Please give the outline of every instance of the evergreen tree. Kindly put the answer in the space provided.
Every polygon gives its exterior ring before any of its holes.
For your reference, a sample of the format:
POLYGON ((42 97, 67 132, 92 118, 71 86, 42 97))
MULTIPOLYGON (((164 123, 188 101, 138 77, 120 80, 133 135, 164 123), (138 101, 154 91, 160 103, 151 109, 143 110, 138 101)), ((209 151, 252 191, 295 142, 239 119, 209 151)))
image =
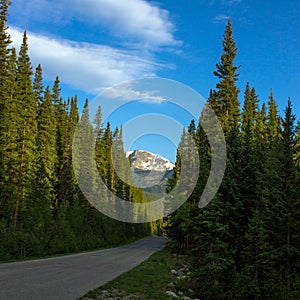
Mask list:
POLYGON ((52 98, 49 86, 47 86, 45 91, 45 95, 40 102, 39 113, 37 120, 38 120, 38 137, 37 141, 39 158, 38 171, 39 195, 37 198, 40 198, 47 203, 48 207, 54 208, 56 195, 55 192, 56 180, 57 182, 56 174, 57 153, 56 142, 56 120, 54 111, 52 103, 52 98))
POLYGON ((53 104, 56 110, 58 108, 62 101, 62 99, 60 95, 61 92, 60 83, 59 77, 57 76, 54 82, 53 89, 52 87, 53 104))
POLYGON ((265 142, 267 138, 267 123, 266 106, 264 102, 260 110, 258 110, 256 123, 255 130, 255 139, 258 140, 260 139, 261 141, 265 142))
POLYGON ((72 146, 75 130, 79 120, 79 114, 77 105, 78 101, 77 96, 70 98, 70 111, 68 115, 64 108, 59 111, 61 112, 57 114, 67 123, 59 125, 61 126, 60 134, 61 132, 61 140, 60 138, 61 143, 60 150, 63 155, 61 161, 63 164, 63 168, 57 171, 60 178, 60 182, 58 186, 57 185, 60 199, 62 199, 58 201, 66 206, 72 205, 74 202, 78 201, 78 187, 77 182, 74 175, 72 163, 72 146))
POLYGON ((10 51, 9 46, 11 42, 9 34, 7 32, 8 27, 7 26, 7 18, 8 8, 10 4, 10 0, 1 0, 0 3, 0 65, 1 84, 0 86, 3 87, 5 86, 6 73, 7 69, 7 60, 9 56, 10 51))
POLYGON ((56 166, 56 175, 57 179, 56 190, 56 194, 57 194, 55 208, 56 214, 61 206, 68 206, 69 199, 65 197, 65 193, 68 189, 69 185, 67 179, 64 175, 64 171, 65 171, 68 165, 70 157, 69 158, 68 143, 71 147, 72 141, 68 141, 68 116, 67 107, 60 94, 61 89, 59 85, 60 82, 57 76, 52 89, 52 101, 55 113, 57 126, 56 127, 56 138, 57 156, 58 158, 56 166))
POLYGON ((231 20, 229 18, 227 25, 223 38, 223 52, 221 56, 221 62, 216 65, 216 71, 214 71, 214 75, 220 80, 216 87, 217 89, 215 93, 213 101, 210 103, 215 112, 219 118, 221 122, 225 136, 228 136, 228 134, 232 128, 237 128, 239 124, 240 116, 238 95, 239 91, 235 84, 238 79, 239 73, 238 75, 237 71, 240 67, 234 65, 234 61, 237 53, 237 49, 233 35, 232 28, 231 20))
POLYGON ((300 122, 299 120, 297 124, 296 141, 296 148, 295 161, 298 171, 300 170, 300 122))
POLYGON ((14 225, 16 229, 20 213, 26 211, 26 208, 32 204, 32 194, 34 190, 33 183, 36 171, 36 144, 37 132, 36 109, 36 104, 31 81, 32 72, 30 60, 28 53, 27 35, 25 31, 17 62, 17 71, 16 76, 17 84, 17 88, 11 116, 14 120, 15 134, 10 137, 13 139, 12 146, 12 161, 10 161, 10 171, 12 179, 11 184, 15 186, 14 191, 15 206, 14 217, 14 225))
POLYGON ((102 107, 98 106, 96 114, 94 120, 93 119, 94 134, 96 141, 96 145, 97 143, 97 139, 99 142, 102 137, 103 130, 102 113, 101 108, 102 107))
POLYGON ((116 193, 117 196, 123 199, 127 198, 127 200, 129 200, 129 196, 126 192, 126 184, 124 181, 125 178, 125 181, 128 174, 129 167, 129 163, 127 159, 126 158, 124 151, 124 146, 122 138, 122 127, 120 130, 116 128, 113 134, 113 147, 112 156, 114 168, 115 178, 114 186, 116 193))
POLYGON ((241 287, 241 298, 246 299, 274 299, 274 295, 279 283, 274 265, 274 252, 269 240, 268 231, 268 226, 266 223, 266 214, 270 213, 263 198, 256 202, 252 218, 248 224, 248 228, 245 234, 246 241, 242 253, 242 257, 244 260, 243 268, 239 279, 239 283, 241 287))
POLYGON ((106 185, 110 191, 114 192, 114 175, 112 161, 112 143, 113 139, 111 130, 110 125, 110 123, 108 122, 103 134, 103 135, 100 148, 101 148, 101 152, 100 156, 101 158, 98 163, 98 168, 100 175, 103 179, 106 185))
POLYGON ((85 189, 86 192, 92 193, 94 189, 95 180, 95 176, 92 172, 93 168, 92 169, 93 151, 94 143, 92 126, 90 122, 88 100, 86 100, 83 112, 77 127, 77 130, 75 138, 79 140, 75 144, 78 145, 78 149, 76 149, 76 153, 78 157, 79 167, 77 176, 78 180, 85 189))
MULTIPOLYGON (((176 208, 182 199, 182 197, 186 197, 186 191, 193 190, 190 180, 195 175, 191 173, 195 170, 195 163, 198 163, 193 151, 195 147, 194 142, 194 138, 196 131, 195 122, 191 121, 187 131, 184 128, 183 130, 177 152, 177 157, 174 172, 168 183, 167 190, 169 194, 172 190, 172 194, 168 196, 168 204, 172 211, 176 208), (183 185, 183 189, 178 187, 183 185)), ((193 212, 198 213, 198 209, 197 206, 199 199, 195 199, 192 194, 188 200, 174 213, 169 221, 168 235, 176 240, 177 251, 185 253, 191 248, 194 242, 193 239, 194 234, 193 231, 193 225, 194 217, 193 212)))
POLYGON ((283 242, 282 249, 282 265, 285 265, 285 270, 283 270, 283 274, 286 281, 287 294, 288 296, 293 287, 293 283, 297 270, 299 273, 299 265, 297 266, 300 256, 299 246, 300 242, 299 234, 300 228, 300 223, 299 219, 300 215, 300 200, 297 192, 299 187, 299 180, 297 177, 297 170, 295 161, 296 149, 296 139, 295 116, 292 112, 292 105, 289 98, 285 112, 285 114, 282 120, 282 164, 281 175, 283 183, 283 198, 281 201, 281 213, 279 210, 275 217, 283 226, 276 226, 277 235, 275 236, 283 242))
POLYGON ((13 48, 10 56, 8 62, 8 73, 6 79, 6 95, 7 97, 5 101, 6 108, 5 109, 5 118, 6 118, 4 126, 2 128, 6 128, 6 131, 3 136, 5 138, 0 146, 1 151, 3 151, 0 159, 0 163, 2 166, 0 173, 3 172, 0 176, 2 179, 0 185, 0 214, 4 216, 6 224, 10 224, 12 215, 14 210, 11 197, 12 190, 12 186, 10 184, 10 179, 8 165, 13 155, 12 148, 13 141, 12 137, 14 136, 16 127, 15 129, 14 123, 11 117, 13 111, 14 105, 14 100, 16 92, 17 87, 16 74, 16 61, 17 59, 15 49, 13 48))
POLYGON ((37 104, 37 105, 41 105, 43 103, 44 97, 43 98, 44 89, 43 80, 42 69, 41 65, 37 65, 39 66, 36 68, 35 76, 33 84, 33 90, 36 98, 37 104))
POLYGON ((278 112, 277 105, 275 99, 274 99, 272 90, 271 88, 268 104, 268 109, 267 124, 267 128, 269 140, 272 143, 276 143, 276 142, 280 136, 281 132, 280 123, 280 118, 278 112))
POLYGON ((4 114, 6 106, 6 81, 8 73, 8 63, 10 52, 9 46, 11 42, 9 34, 7 32, 8 27, 7 26, 7 19, 8 7, 10 4, 10 0, 1 0, 0 3, 0 101, 0 105, 1 126, 5 126, 4 125, 2 118, 5 117, 1 114, 4 114))
MULTIPOLYGON (((226 289, 227 296, 234 295, 235 287, 235 271, 239 268, 240 246, 240 239, 242 235, 242 228, 239 227, 239 212, 241 208, 241 197, 240 193, 241 175, 241 141, 239 127, 240 116, 238 95, 239 91, 236 85, 239 74, 237 74, 238 67, 234 65, 237 49, 233 35, 231 22, 229 18, 225 31, 223 43, 223 52, 221 56, 221 62, 216 65, 217 70, 213 73, 221 80, 216 84, 217 91, 211 94, 210 103, 217 103, 217 108, 215 111, 220 121, 226 138, 227 148, 227 165, 222 184, 216 197, 213 201, 215 203, 203 213, 205 217, 198 226, 201 226, 203 222, 211 222, 215 219, 215 224, 216 230, 213 231, 212 236, 217 242, 212 242, 210 237, 207 236, 208 240, 203 242, 208 246, 207 242, 212 243, 213 251, 213 256, 207 255, 203 260, 212 264, 216 264, 210 284, 216 295, 223 298, 226 289), (223 264, 217 263, 218 257, 222 258, 223 264), (226 279, 223 277, 226 273, 228 274, 226 279)), ((207 228, 211 228, 214 224, 210 224, 207 228)))
POLYGON ((248 135, 246 134, 251 135, 250 138, 253 138, 256 123, 258 115, 258 99, 254 88, 250 89, 249 83, 247 83, 246 86, 244 101, 244 104, 242 116, 242 128, 241 126, 243 136, 248 135))
POLYGON ((7 32, 7 15, 8 7, 11 1, 5 0, 1 0, 0 3, 0 200, 0 222, 2 217, 8 214, 2 214, 2 212, 6 211, 9 199, 8 199, 6 183, 7 181, 7 158, 6 154, 8 141, 9 124, 10 120, 9 112, 10 108, 8 87, 10 86, 7 81, 9 74, 9 67, 10 51, 9 46, 11 42, 9 34, 7 32))
POLYGON ((242 158, 240 162, 241 168, 241 178, 240 191, 242 199, 241 205, 239 213, 242 217, 240 221, 240 226, 243 230, 247 230, 248 224, 252 218, 259 197, 257 187, 257 182, 261 179, 260 174, 259 158, 258 153, 259 137, 255 137, 255 133, 258 116, 258 100, 254 88, 250 89, 249 83, 246 84, 245 96, 242 117, 242 158))

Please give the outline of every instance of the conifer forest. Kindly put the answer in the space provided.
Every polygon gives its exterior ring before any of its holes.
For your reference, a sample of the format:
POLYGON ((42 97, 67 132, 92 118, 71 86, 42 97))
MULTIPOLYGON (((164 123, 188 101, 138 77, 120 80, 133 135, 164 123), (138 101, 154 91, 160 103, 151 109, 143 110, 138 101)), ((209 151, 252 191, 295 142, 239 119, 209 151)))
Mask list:
MULTIPOLYGON (((72 164, 72 143, 76 127, 79 121, 93 131, 96 165, 105 184, 114 194, 132 202, 143 202, 147 201, 142 189, 126 184, 117 176, 112 164, 112 148, 117 149, 121 160, 126 160, 122 136, 122 128, 112 128, 109 123, 103 125, 100 106, 94 120, 90 120, 88 99, 86 100, 83 111, 79 112, 77 95, 71 96, 67 99, 62 99, 59 75, 53 79, 53 86, 44 86, 42 65, 33 66, 28 53, 28 40, 25 30, 22 44, 19 51, 12 47, 7 25, 9 0, 0 0, 0 261, 48 256, 109 247, 159 232, 158 227, 164 225, 174 251, 188 256, 192 266, 193 287, 201 299, 300 299, 300 124, 294 111, 291 100, 287 98, 285 111, 280 112, 271 88, 267 103, 261 103, 254 87, 248 83, 242 92, 237 86, 240 68, 235 62, 238 51, 230 18, 225 29, 222 42, 223 50, 213 73, 218 82, 211 90, 207 102, 213 109, 222 127, 226 141, 227 151, 226 171, 221 186, 210 204, 201 209, 197 205, 209 175, 211 163, 211 149, 204 129, 193 120, 183 133, 178 149, 191 147, 191 139, 196 144, 201 168, 196 187, 187 201, 169 217, 162 221, 143 224, 132 224, 114 220, 101 213, 86 200, 77 183, 72 164)), ((173 176, 168 180, 167 193, 175 186, 180 174, 180 155, 178 150, 173 176)), ((205 119, 205 110, 198 119, 205 119)))

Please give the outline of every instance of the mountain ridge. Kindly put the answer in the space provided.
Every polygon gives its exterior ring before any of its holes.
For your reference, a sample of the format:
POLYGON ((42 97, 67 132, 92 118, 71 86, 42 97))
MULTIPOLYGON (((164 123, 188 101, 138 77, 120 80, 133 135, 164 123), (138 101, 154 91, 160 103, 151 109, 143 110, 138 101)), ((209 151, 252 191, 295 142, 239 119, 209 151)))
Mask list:
POLYGON ((133 181, 135 186, 143 188, 145 192, 157 194, 158 193, 164 193, 169 179, 173 174, 175 165, 170 161, 164 157, 160 155, 148 151, 142 150, 134 150, 132 151, 127 151, 126 156, 130 161, 131 168, 132 172, 133 181))
POLYGON ((164 157, 160 155, 144 150, 134 150, 132 151, 127 151, 126 153, 126 157, 130 159, 131 163, 131 165, 134 168, 146 170, 155 170, 160 171, 164 170, 169 171, 174 169, 175 165, 171 161, 164 157))

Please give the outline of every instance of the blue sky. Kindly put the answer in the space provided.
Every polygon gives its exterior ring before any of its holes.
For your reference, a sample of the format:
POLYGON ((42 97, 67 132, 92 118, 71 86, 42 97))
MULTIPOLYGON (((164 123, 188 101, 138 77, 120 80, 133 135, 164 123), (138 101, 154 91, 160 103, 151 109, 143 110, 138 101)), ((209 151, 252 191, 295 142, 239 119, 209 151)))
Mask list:
MULTIPOLYGON (((190 87, 207 99, 209 89, 214 88, 217 81, 212 74, 219 59, 222 51, 221 41, 228 16, 232 19, 234 35, 239 49, 236 61, 241 67, 238 85, 240 89, 240 100, 242 101, 246 82, 255 87, 261 101, 267 101, 271 89, 282 113, 289 96, 292 100, 294 112, 300 117, 300 87, 299 83, 300 73, 300 2, 296 0, 289 1, 231 0, 171 0, 157 1, 135 0, 62 0, 58 1, 48 0, 13 0, 9 12, 8 22, 14 46, 18 47, 21 41, 21 34, 26 28, 29 38, 29 50, 34 69, 41 62, 46 82, 51 84, 57 74, 61 79, 64 97, 78 94, 81 108, 85 98, 93 99, 99 93, 110 87, 125 81, 151 76, 167 78, 178 81, 190 87)), ((175 147, 167 137, 161 137, 156 140, 153 136, 148 138, 144 137, 133 146, 160 153, 174 161, 175 147)), ((152 112, 157 112, 160 105, 162 114, 167 109, 155 101, 155 103, 140 103, 140 109, 144 111, 146 107, 152 112)), ((112 120, 113 125, 118 125, 116 120, 112 120)), ((179 117, 182 124, 187 122, 179 117)))

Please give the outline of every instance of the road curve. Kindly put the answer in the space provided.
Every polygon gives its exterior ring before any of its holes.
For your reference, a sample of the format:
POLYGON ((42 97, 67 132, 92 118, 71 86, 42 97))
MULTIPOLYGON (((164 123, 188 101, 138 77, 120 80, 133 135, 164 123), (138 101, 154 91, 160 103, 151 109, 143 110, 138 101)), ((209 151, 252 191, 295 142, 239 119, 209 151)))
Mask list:
POLYGON ((165 246, 167 239, 162 237, 147 237, 131 244, 115 248, 91 252, 52 258, 20 262, 0 264, 0 299, 7 300, 66 300, 72 300, 77 299, 85 293, 102 285, 138 265, 145 260, 152 254, 165 246))

